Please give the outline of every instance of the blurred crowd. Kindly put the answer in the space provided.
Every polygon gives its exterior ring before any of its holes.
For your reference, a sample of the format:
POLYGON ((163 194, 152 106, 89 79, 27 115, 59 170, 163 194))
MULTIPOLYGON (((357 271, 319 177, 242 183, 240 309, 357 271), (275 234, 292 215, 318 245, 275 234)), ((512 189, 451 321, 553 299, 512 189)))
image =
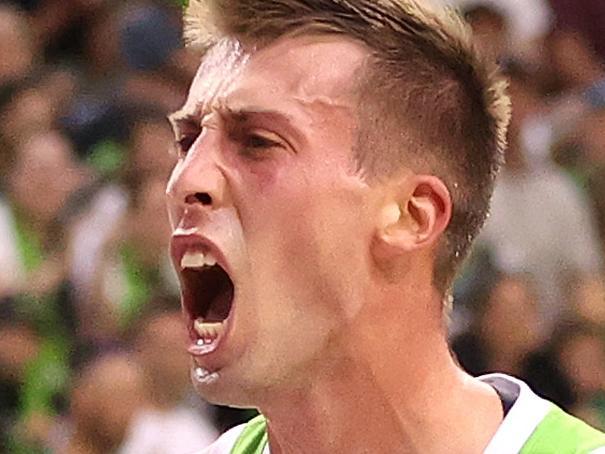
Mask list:
POLYGON ((0 266, 0 453, 185 453, 211 443, 219 431, 242 416, 211 408, 192 396, 184 325, 181 320, 177 281, 166 256, 169 231, 163 191, 176 156, 172 153, 173 136, 165 115, 181 106, 200 57, 181 48, 181 5, 175 1, 51 0, 0 1, 0 266))
POLYGON ((474 375, 502 371, 524 379, 538 392, 601 429, 605 429, 605 297, 604 277, 605 229, 605 3, 601 0, 450 0, 460 7, 473 29, 476 45, 487 56, 496 60, 508 79, 513 108, 505 165, 496 186, 489 219, 456 286, 451 335, 453 349, 462 365, 474 375))
MULTIPOLYGON (((248 415, 206 405, 192 395, 176 279, 166 254, 169 232, 164 201, 164 187, 174 161, 172 134, 165 116, 182 105, 200 56, 181 47, 181 9, 176 0, 0 0, 0 325, 0 452, 89 454, 104 453, 185 453, 209 444, 219 432, 248 415)), ((495 192, 491 216, 457 284, 451 324, 452 347, 463 366, 476 375, 497 370, 526 379, 538 392, 605 429, 605 291, 603 276, 605 249, 605 1, 593 0, 437 0, 458 7, 472 26, 477 45, 487 57, 496 60, 509 79, 514 108, 506 163, 495 192)))

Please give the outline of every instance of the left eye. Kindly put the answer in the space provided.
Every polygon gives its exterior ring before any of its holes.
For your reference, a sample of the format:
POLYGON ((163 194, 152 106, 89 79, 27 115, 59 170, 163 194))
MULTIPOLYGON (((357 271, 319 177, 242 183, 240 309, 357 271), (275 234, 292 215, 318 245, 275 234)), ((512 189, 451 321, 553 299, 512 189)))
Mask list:
POLYGON ((243 147, 251 149, 262 149, 274 147, 280 145, 280 143, 276 141, 260 135, 252 134, 245 137, 243 143, 243 147))

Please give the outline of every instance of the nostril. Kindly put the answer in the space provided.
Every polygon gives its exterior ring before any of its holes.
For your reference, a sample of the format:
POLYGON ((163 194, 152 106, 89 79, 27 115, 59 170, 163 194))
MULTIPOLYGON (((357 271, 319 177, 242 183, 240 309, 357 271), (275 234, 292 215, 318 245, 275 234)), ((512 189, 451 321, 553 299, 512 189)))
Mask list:
POLYGON ((212 199, 210 195, 206 193, 196 193, 195 196, 198 201, 204 205, 211 205, 212 203, 212 199))
POLYGON ((212 198, 208 193, 204 193, 198 192, 199 193, 192 194, 188 196, 187 195, 186 202, 190 204, 200 203, 205 206, 213 204, 212 203, 212 198))

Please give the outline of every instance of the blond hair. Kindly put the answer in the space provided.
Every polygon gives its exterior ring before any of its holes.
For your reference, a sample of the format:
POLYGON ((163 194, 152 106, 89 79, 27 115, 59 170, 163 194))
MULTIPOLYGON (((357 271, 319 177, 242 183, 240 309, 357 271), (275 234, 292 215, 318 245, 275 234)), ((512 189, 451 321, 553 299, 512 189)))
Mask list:
POLYGON ((505 83, 498 75, 494 64, 483 61, 472 45, 468 29, 456 13, 446 9, 433 9, 415 0, 191 0, 185 19, 185 37, 190 46, 210 47, 223 37, 232 37, 255 46, 264 46, 282 37, 309 34, 337 34, 362 43, 367 47, 371 60, 358 87, 359 103, 358 115, 359 135, 355 151, 360 168, 370 179, 389 177, 404 166, 439 176, 449 189, 453 200, 453 214, 436 258, 434 284, 444 295, 448 292, 456 272, 486 218, 496 175, 502 163, 507 128, 510 116, 510 102, 505 93, 505 83))

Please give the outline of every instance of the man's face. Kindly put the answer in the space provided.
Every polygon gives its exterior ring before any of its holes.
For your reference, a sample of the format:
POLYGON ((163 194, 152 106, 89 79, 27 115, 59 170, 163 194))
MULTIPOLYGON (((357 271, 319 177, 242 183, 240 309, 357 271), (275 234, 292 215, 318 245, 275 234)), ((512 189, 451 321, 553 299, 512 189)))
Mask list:
POLYGON ((193 83, 183 112, 175 115, 176 135, 183 148, 168 186, 170 216, 173 230, 172 257, 181 277, 183 307, 189 318, 194 382, 199 392, 210 401, 235 405, 256 404, 267 392, 303 387, 338 354, 340 340, 355 321, 364 281, 368 279, 374 214, 371 192, 357 171, 352 150, 356 136, 354 78, 367 54, 361 47, 343 39, 325 38, 284 39, 259 51, 246 53, 234 42, 222 42, 204 60, 193 83), (202 326, 201 321, 218 323, 202 326), (219 266, 211 266, 215 258, 219 266))
POLYGON ((36 219, 46 222, 51 222, 64 205, 67 199, 79 183, 83 175, 82 170, 73 159, 71 146, 60 134, 52 133, 37 134, 26 142, 18 151, 17 163, 10 178, 10 190, 12 200, 25 212, 36 219))

